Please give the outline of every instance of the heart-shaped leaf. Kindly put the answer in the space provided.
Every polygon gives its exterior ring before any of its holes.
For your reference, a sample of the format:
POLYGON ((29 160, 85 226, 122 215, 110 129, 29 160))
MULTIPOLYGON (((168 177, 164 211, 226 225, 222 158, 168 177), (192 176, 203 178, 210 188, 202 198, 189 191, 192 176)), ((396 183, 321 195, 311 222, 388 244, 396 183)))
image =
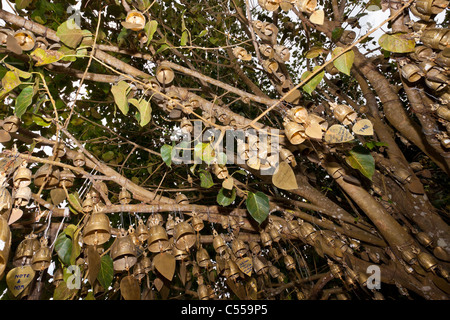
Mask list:
POLYGON ((9 271, 6 277, 6 281, 9 289, 15 297, 19 295, 32 281, 34 278, 35 272, 30 265, 23 266, 14 268, 9 271))
POLYGON ((248 257, 244 257, 237 260, 237 264, 239 268, 242 272, 248 276, 251 276, 253 267, 252 258, 248 257))
POLYGON ((156 255, 153 259, 153 263, 156 269, 163 276, 170 281, 171 281, 175 272, 176 262, 175 258, 170 254, 166 253, 163 252, 156 255))
POLYGON ((336 125, 331 126, 326 132, 324 136, 324 140, 328 143, 343 143, 348 142, 354 139, 353 135, 347 130, 344 126, 336 124, 336 125))
POLYGON ((101 258, 98 252, 93 246, 89 246, 87 250, 87 261, 89 273, 88 276, 88 280, 92 287, 93 287, 99 273, 101 266, 101 258))
POLYGON ((352 129, 355 134, 368 136, 373 135, 374 131, 373 130, 373 125, 371 121, 367 119, 363 119, 356 122, 352 129))
POLYGON ((130 275, 123 278, 120 283, 120 289, 122 297, 126 300, 140 300, 140 287, 137 279, 135 278, 131 275, 130 275))
POLYGON ((219 191, 219 192, 216 199, 217 203, 222 206, 227 206, 231 204, 232 204, 236 197, 236 189, 229 190, 222 187, 219 191))
MULTIPOLYGON (((311 94, 323 79, 325 72, 326 71, 322 71, 310 79, 307 83, 303 85, 302 89, 309 94, 311 94)), ((312 73, 309 71, 307 71, 302 74, 301 79, 302 81, 308 77, 312 73)), ((313 71, 320 67, 318 66, 317 66, 313 68, 313 71)))
POLYGON ((312 23, 319 25, 323 25, 324 21, 324 11, 320 9, 314 11, 309 18, 312 23))
POLYGON ((60 60, 64 57, 64 53, 60 52, 61 51, 49 50, 45 50, 41 48, 37 48, 29 55, 38 62, 34 65, 36 66, 40 66, 50 64, 56 62, 60 60))
POLYGON ((112 282, 114 274, 113 262, 112 258, 108 255, 105 255, 101 257, 101 261, 99 272, 98 271, 97 279, 103 288, 108 289, 112 282))
MULTIPOLYGON (((353 64, 355 55, 353 51, 349 50, 341 55, 333 61, 334 66, 341 72, 346 74, 349 75, 353 64)), ((341 47, 338 47, 333 50, 332 54, 332 58, 336 57, 337 56, 342 53, 345 49, 341 47)))
POLYGON ((378 42, 381 47, 385 50, 396 53, 406 53, 414 51, 415 47, 415 40, 408 35, 403 33, 396 33, 394 34, 384 34, 379 38, 378 42))
POLYGON ((83 33, 80 27, 76 24, 74 19, 69 19, 60 25, 57 29, 56 35, 58 36, 61 41, 62 42, 67 46, 71 48, 76 48, 83 38, 83 33))
POLYGON ((66 199, 66 192, 61 188, 55 188, 50 191, 50 195, 52 200, 52 203, 56 206, 58 205, 66 199))
POLYGON ((33 90, 33 86, 26 86, 17 97, 15 103, 15 108, 14 110, 17 117, 21 118, 24 113, 25 113, 32 102, 34 92, 33 90))
POLYGON ((10 225, 19 220, 23 215, 23 211, 21 209, 17 208, 13 208, 11 211, 11 213, 8 221, 8 225, 10 225))
POLYGON ((287 163, 283 161, 281 162, 280 162, 278 167, 272 177, 272 182, 276 187, 281 189, 288 190, 298 189, 298 185, 295 176, 291 166, 287 163))
POLYGON ((115 85, 113 85, 111 89, 111 93, 113 94, 114 100, 119 109, 120 110, 121 110, 124 115, 127 115, 129 109, 127 97, 127 91, 129 88, 129 84, 124 81, 120 81, 115 85))
POLYGON ((66 265, 70 265, 70 259, 72 251, 72 240, 65 232, 61 232, 58 236, 55 243, 55 250, 57 253, 62 262, 66 265))
POLYGON ((365 176, 371 180, 373 175, 375 171, 375 161, 369 150, 361 146, 357 146, 350 150, 346 159, 347 163, 353 168, 358 170, 365 176))

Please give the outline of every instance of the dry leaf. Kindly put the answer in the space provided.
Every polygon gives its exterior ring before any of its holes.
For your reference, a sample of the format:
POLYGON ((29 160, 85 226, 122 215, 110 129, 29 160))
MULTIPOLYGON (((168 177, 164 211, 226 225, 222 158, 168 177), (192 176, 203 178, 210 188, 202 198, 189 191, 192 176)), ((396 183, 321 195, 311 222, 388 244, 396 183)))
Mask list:
POLYGON ((132 276, 126 276, 121 280, 120 285, 120 289, 122 297, 126 300, 140 300, 140 287, 138 281, 132 276))
POLYGON ((305 134, 309 137, 313 139, 316 139, 321 140, 322 138, 322 127, 316 122, 310 122, 310 123, 305 129, 305 134))
POLYGON ((352 129, 354 133, 360 135, 364 135, 368 136, 373 135, 374 131, 373 130, 373 125, 370 120, 366 119, 363 119, 356 122, 352 129))
POLYGON ((97 278, 97 276, 100 270, 101 264, 101 259, 99 254, 97 250, 93 246, 89 246, 87 250, 87 260, 89 273, 88 276, 88 280, 92 287, 93 286, 97 278))
POLYGON ((19 295, 32 281, 34 278, 35 272, 30 265, 26 265, 28 266, 18 267, 14 268, 7 273, 6 279, 8 287, 12 293, 15 297, 19 295))
POLYGON ((22 216, 23 215, 23 211, 21 209, 17 208, 13 208, 10 215, 8 222, 8 225, 10 225, 19 220, 22 216))
POLYGON ((323 25, 324 21, 324 11, 320 9, 313 12, 310 17, 310 21, 315 24, 319 25, 323 25))
POLYGON ((293 171, 291 166, 287 163, 285 162, 281 162, 278 167, 273 176, 272 177, 272 183, 277 187, 281 189, 287 190, 291 190, 299 188, 293 171))
POLYGON ((170 254, 166 253, 159 253, 159 254, 155 256, 153 260, 153 264, 160 274, 170 281, 171 281, 175 272, 176 262, 175 258, 170 254))
POLYGON ((337 124, 332 126, 327 130, 325 134, 324 139, 327 143, 343 143, 348 142, 354 139, 353 135, 343 126, 337 124))

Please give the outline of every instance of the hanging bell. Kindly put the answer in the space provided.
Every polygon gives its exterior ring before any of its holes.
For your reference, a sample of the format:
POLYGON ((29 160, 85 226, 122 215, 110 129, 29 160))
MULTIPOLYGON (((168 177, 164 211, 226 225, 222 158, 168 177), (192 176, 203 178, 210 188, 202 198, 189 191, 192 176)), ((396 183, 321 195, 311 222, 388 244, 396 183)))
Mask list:
POLYGON ((159 66, 156 71, 156 79, 157 79, 159 83, 163 84, 167 84, 166 85, 172 82, 174 78, 174 73, 172 69, 168 67, 163 66, 159 66))
POLYGON ((270 227, 268 231, 269 234, 271 238, 274 242, 279 242, 281 239, 281 235, 279 231, 274 227, 270 227))
POLYGON ((435 62, 439 65, 444 68, 450 68, 450 47, 447 47, 438 54, 435 59, 435 62))
POLYGON ((293 269, 294 271, 296 267, 294 258, 291 256, 283 252, 283 260, 285 265, 287 269, 288 270, 292 271, 293 269))
POLYGON ((139 281, 140 281, 144 278, 146 274, 145 269, 141 261, 139 261, 134 265, 133 270, 133 276, 139 281))
POLYGON ((6 268, 6 266, 8 262, 11 244, 11 233, 7 220, 0 216, 0 279, 1 279, 6 268))
POLYGON ((442 28, 428 28, 430 29, 425 29, 422 33, 420 39, 422 43, 434 49, 440 50, 444 50, 449 44, 450 42, 450 29, 442 28))
POLYGON ((85 165, 86 161, 85 155, 83 154, 82 150, 78 150, 77 154, 74 159, 73 162, 74 166, 77 167, 83 167, 85 165))
POLYGON ((305 128, 300 124, 296 122, 288 121, 290 122, 284 122, 285 134, 291 144, 296 145, 303 143, 307 137, 305 133, 305 128))
POLYGON ((192 247, 195 243, 196 241, 196 237, 195 232, 191 225, 185 221, 182 221, 175 225, 174 232, 175 246, 179 249, 184 249, 188 251, 188 249, 192 247))
POLYGON ((16 116, 8 116, 8 117, 4 119, 2 126, 3 129, 8 132, 11 133, 17 132, 19 128, 20 124, 20 119, 16 116))
POLYGON ((230 259, 227 263, 227 267, 228 271, 227 270, 226 276, 227 278, 232 280, 235 281, 239 278, 241 272, 236 262, 230 259))
POLYGON ((348 125, 352 123, 357 117, 357 113, 350 107, 346 105, 341 105, 333 103, 330 103, 333 113, 337 120, 344 124, 344 125, 348 125))
POLYGON ((39 249, 33 256, 31 263, 33 270, 38 271, 42 271, 46 269, 50 266, 51 260, 51 249, 48 247, 46 238, 41 238, 40 241, 40 247, 39 249))
POLYGON ((14 204, 17 206, 26 206, 29 202, 31 198, 32 194, 32 192, 30 188, 28 187, 21 187, 15 191, 13 195, 14 199, 14 204))
POLYGON ((265 70, 269 73, 274 73, 278 70, 279 66, 279 65, 275 60, 271 60, 269 59, 264 61, 263 61, 262 65, 265 70))
POLYGON ((111 233, 110 221, 107 215, 103 213, 93 213, 89 220, 84 228, 83 235, 83 242, 88 245, 92 246, 97 245, 99 246, 105 243, 110 239, 111 233))
POLYGON ((111 247, 111 257, 113 260, 113 266, 115 271, 122 271, 129 270, 137 261, 137 251, 136 247, 132 241, 132 240, 127 234, 124 230, 121 230, 121 234, 115 240, 111 247))
POLYGON ((1 187, 0 190, 0 217, 3 217, 8 221, 11 210, 13 206, 13 201, 10 193, 7 188, 1 187))
POLYGON ((158 225, 162 225, 164 222, 164 220, 161 214, 159 213, 152 213, 148 218, 147 222, 146 224, 149 229, 154 226, 158 225))
POLYGON ((254 254, 252 261, 254 270, 257 275, 262 275, 267 273, 269 268, 269 266, 265 258, 261 256, 255 255, 254 254))
POLYGON ((56 158, 62 158, 66 153, 66 151, 64 143, 60 142, 60 143, 55 144, 53 150, 53 155, 56 155, 56 158))
POLYGON ((186 250, 182 249, 181 250, 179 249, 174 245, 173 244, 173 237, 168 241, 170 241, 172 249, 172 255, 176 258, 174 259, 179 261, 188 260, 190 257, 189 253, 186 250))
POLYGON ((149 231, 147 227, 141 219, 139 219, 138 224, 136 231, 136 236, 137 234, 138 240, 142 243, 143 243, 148 240, 149 235, 149 231))
POLYGON ((128 12, 125 21, 128 23, 133 25, 130 29, 134 31, 139 31, 145 28, 146 20, 145 15, 140 12, 136 10, 132 10, 128 12))
POLYGON ((194 127, 191 121, 185 117, 181 120, 180 127, 180 128, 182 132, 187 134, 192 132, 194 128, 194 127))
POLYGON ((266 247, 271 246, 272 242, 272 239, 269 233, 263 230, 261 230, 260 235, 261 242, 264 247, 266 247))
POLYGON ((197 213, 193 212, 192 216, 192 220, 191 222, 193 229, 197 232, 201 231, 204 227, 204 223, 202 219, 200 218, 199 217, 197 213))
POLYGON ((223 235, 219 235, 216 230, 213 230, 213 246, 216 252, 220 255, 222 255, 225 251, 227 248, 227 246, 223 237, 221 236, 223 235))
POLYGON ((186 195, 182 193, 178 193, 175 200, 178 205, 185 205, 189 204, 189 201, 186 195))
POLYGON ((305 239, 309 239, 316 231, 316 230, 310 223, 304 222, 300 224, 300 231, 301 237, 305 239))
POLYGON ((165 224, 167 234, 170 236, 173 236, 173 233, 175 225, 175 220, 174 220, 172 215, 170 214, 169 213, 168 218, 165 224))
POLYGON ((82 208, 84 213, 89 213, 93 211, 93 208, 94 204, 92 200, 92 198, 89 193, 88 193, 85 199, 82 203, 82 208))
POLYGON ((119 194, 119 200, 120 204, 121 204, 125 205, 130 203, 131 201, 131 195, 129 191, 124 188, 122 188, 119 194))
POLYGON ((213 167, 213 171, 217 178, 222 180, 228 177, 228 170, 226 166, 225 165, 221 165, 216 163, 214 163, 213 167))
POLYGON ((281 148, 280 153, 279 153, 282 160, 288 163, 293 167, 295 167, 297 164, 295 158, 295 157, 291 151, 287 149, 283 148, 281 148))
POLYGON ((35 186, 40 187, 44 185, 44 188, 47 189, 57 186, 59 183, 60 177, 60 173, 59 169, 55 168, 55 166, 52 166, 48 164, 44 164, 37 170, 34 176, 34 182, 35 186))
POLYGON ((291 120, 296 122, 300 124, 305 124, 308 119, 308 112, 306 108, 301 106, 297 106, 297 107, 292 108, 288 111, 288 115, 291 120))
POLYGON ((426 252, 421 252, 417 255, 417 259, 421 266, 427 271, 431 271, 435 269, 438 265, 438 263, 436 259, 430 254, 426 252))
POLYGON ((233 240, 231 244, 231 248, 233 253, 236 257, 236 258, 240 258, 244 256, 247 253, 248 249, 245 243, 245 242, 240 239, 237 238, 233 240))
POLYGON ((138 238, 135 232, 135 229, 130 225, 128 229, 128 235, 133 243, 136 247, 140 245, 141 243, 138 238))
POLYGON ((9 29, 0 28, 0 46, 6 46, 7 44, 8 35, 13 36, 13 31, 9 29))
POLYGON ((298 236, 300 231, 299 230, 299 225, 297 220, 291 220, 287 221, 287 226, 289 233, 295 236, 298 236))
POLYGON ((15 188, 26 187, 28 187, 31 183, 32 173, 30 169, 26 168, 26 162, 23 162, 21 166, 18 167, 13 176, 13 184, 15 188))
POLYGON ((270 265, 268 271, 271 277, 275 279, 278 279, 281 284, 283 282, 283 278, 281 273, 279 269, 275 266, 274 265, 270 265))
POLYGON ((401 71, 402 77, 406 79, 409 82, 415 82, 419 80, 422 76, 423 75, 421 70, 416 64, 408 63, 401 67, 401 71))
POLYGON ((57 288, 61 282, 64 280, 63 275, 63 269, 61 268, 57 268, 59 269, 56 269, 53 275, 53 283, 57 288))
POLYGON ((141 263, 144 269, 145 274, 146 273, 149 273, 153 268, 152 261, 148 256, 144 255, 141 259, 141 263))
POLYGON ((418 232, 416 236, 419 242, 425 247, 431 246, 433 242, 433 240, 427 233, 423 232, 418 232))
POLYGON ((209 266, 211 262, 210 257, 206 249, 202 247, 196 252, 196 260, 199 267, 205 268, 209 266))
POLYGON ((268 11, 274 11, 278 9, 281 1, 279 0, 258 0, 258 3, 261 7, 262 8, 268 11))
POLYGON ((267 44, 261 44, 259 47, 259 49, 262 55, 266 57, 268 59, 270 59, 274 57, 275 52, 271 46, 267 44))
POLYGON ((297 8, 302 12, 309 13, 313 13, 315 10, 317 6, 317 0, 300 0, 296 1, 296 3, 297 8))
POLYGON ((60 178, 59 185, 61 187, 69 188, 73 186, 74 182, 75 176, 70 169, 66 168, 64 168, 61 172, 60 174, 60 178))
POLYGON ((161 252, 167 249, 169 246, 168 236, 166 232, 165 228, 160 225, 155 225, 149 229, 147 243, 148 241, 148 250, 151 252, 156 253, 161 252))
POLYGON ((438 14, 447 8, 448 8, 449 2, 450 1, 442 0, 417 0, 413 3, 418 12, 425 15, 434 15, 438 14))
POLYGON ((412 247, 408 247, 401 250, 401 254, 404 261, 408 264, 412 264, 416 263, 417 259, 417 255, 412 247))
POLYGON ((204 284, 202 284, 198 286, 197 293, 200 301, 201 300, 208 300, 209 298, 209 292, 208 287, 204 284))
POLYGON ((17 41, 17 42, 23 51, 29 51, 33 49, 35 47, 36 41, 34 34, 27 30, 19 30, 15 32, 14 37, 17 41))
POLYGON ((252 253, 253 254, 257 255, 258 254, 261 252, 261 247, 258 242, 254 241, 250 241, 249 244, 249 249, 252 253))
POLYGON ((276 54, 277 54, 277 59, 278 57, 281 63, 289 61, 290 57, 290 51, 286 46, 280 45, 274 45, 274 49, 276 54))
POLYGON ((17 267, 18 266, 31 265, 31 260, 34 254, 39 250, 40 246, 40 241, 38 240, 36 235, 32 233, 25 236, 25 238, 19 244, 16 250, 13 260, 13 265, 17 267))

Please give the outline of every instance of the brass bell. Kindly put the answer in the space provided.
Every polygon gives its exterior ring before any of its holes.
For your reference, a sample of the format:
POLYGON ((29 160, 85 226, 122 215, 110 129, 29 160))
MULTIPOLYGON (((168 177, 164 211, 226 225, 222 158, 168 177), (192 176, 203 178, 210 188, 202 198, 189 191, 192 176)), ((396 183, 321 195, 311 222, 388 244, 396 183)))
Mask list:
POLYGON ((297 107, 292 108, 288 111, 288 115, 291 120, 301 124, 305 124, 308 119, 308 112, 306 108, 301 106, 297 106, 297 107))
POLYGON ((172 215, 170 214, 169 213, 168 218, 165 224, 167 234, 170 236, 173 236, 173 233, 175 225, 175 220, 174 220, 172 215))
POLYGON ((295 167, 297 164, 295 158, 295 157, 290 150, 283 148, 280 151, 280 156, 282 160, 290 164, 291 164, 292 167, 295 167))
POLYGON ((111 257, 113 260, 113 266, 115 271, 123 271, 128 270, 136 264, 137 260, 137 251, 136 247, 132 241, 132 240, 127 234, 124 230, 121 230, 121 234, 115 240, 111 247, 111 257))
POLYGON ((19 128, 20 124, 20 119, 16 116, 8 116, 8 117, 4 119, 2 126, 3 129, 8 132, 11 133, 17 132, 19 128))
POLYGON ((152 213, 148 218, 147 222, 146 224, 149 229, 154 226, 158 225, 162 225, 164 221, 164 220, 161 214, 159 213, 152 213))
POLYGON ((249 244, 249 250, 253 253, 251 254, 255 254, 255 255, 260 253, 261 251, 261 247, 258 242, 254 241, 250 241, 249 244))
POLYGON ((56 155, 56 158, 62 158, 66 153, 66 151, 64 143, 58 143, 54 145, 53 150, 53 154, 56 155))
POLYGON ((209 292, 208 287, 204 284, 202 284, 198 286, 197 293, 200 300, 208 300, 209 298, 209 292))
POLYGON ((227 263, 227 268, 228 270, 226 274, 226 277, 234 281, 236 281, 239 277, 241 272, 236 262, 230 259, 227 263))
POLYGON ((88 193, 85 199, 82 203, 82 208, 84 213, 88 213, 92 212, 94 204, 92 200, 92 198, 89 193, 88 193))
POLYGON ((419 80, 422 76, 422 72, 421 70, 416 64, 408 63, 401 67, 401 71, 402 77, 406 79, 409 82, 415 82, 419 80))
POLYGON ((237 238, 233 240, 231 244, 231 248, 233 253, 237 258, 241 258, 242 257, 247 253, 248 249, 244 242, 240 239, 237 239, 237 238))
POLYGON ((279 231, 274 227, 270 227, 268 232, 271 238, 274 242, 279 242, 281 239, 281 235, 279 231))
POLYGON ((144 15, 140 12, 136 10, 133 10, 129 11, 126 17, 125 21, 128 23, 135 25, 134 27, 130 28, 130 29, 134 31, 138 31, 142 30, 145 26, 146 22, 146 19, 144 15))
POLYGON ((0 187, 0 216, 3 216, 8 221, 9 217, 13 204, 12 198, 10 193, 7 189, 2 187, 1 189, 0 187))
POLYGON ((141 278, 144 278, 146 274, 145 269, 141 261, 139 261, 134 265, 133 270, 133 276, 139 281, 143 279, 141 278))
POLYGON ((275 53, 275 52, 271 46, 267 44, 261 44, 259 47, 259 49, 262 55, 269 59, 273 58, 275 53))
POLYGON ((182 249, 178 249, 174 244, 173 246, 173 237, 168 241, 171 243, 172 251, 172 255, 174 256, 176 260, 181 261, 189 259, 190 255, 189 254, 186 250, 182 249))
POLYGON ((160 225, 155 225, 149 229, 147 243, 148 241, 148 250, 151 252, 156 253, 161 252, 167 249, 169 246, 168 236, 166 232, 165 228, 160 225))
POLYGON ((31 260, 34 254, 39 250, 40 246, 40 242, 35 234, 28 234, 19 244, 16 250, 13 260, 13 265, 17 267, 18 266, 29 265, 31 264, 31 260))
POLYGON ((198 217, 198 214, 194 212, 193 212, 192 216, 192 220, 191 222, 193 229, 197 232, 201 231, 204 227, 204 223, 202 219, 198 217))
POLYGON ((330 271, 334 278, 343 280, 342 279, 343 275, 341 268, 338 265, 334 263, 330 260, 328 258, 328 262, 327 260, 330 270, 330 271))
POLYGON ((8 262, 11 244, 11 232, 8 223, 4 218, 0 216, 0 271, 0 277, 1 279, 6 268, 6 266, 8 262))
POLYGON ((444 50, 449 44, 450 38, 450 29, 442 28, 428 28, 430 29, 425 29, 422 33, 420 40, 426 45, 434 49, 440 50, 444 50))
POLYGON ((60 176, 59 186, 69 188, 73 186, 74 182, 75 176, 70 169, 66 168, 65 168, 61 171, 60 176))
POLYGON ((417 255, 417 259, 421 266, 427 271, 431 271, 437 267, 438 263, 436 259, 430 254, 426 252, 422 252, 417 255))
POLYGON ((174 232, 175 246, 179 249, 183 249, 187 250, 192 247, 195 243, 196 241, 196 237, 195 232, 191 225, 185 221, 182 221, 175 225, 174 232))
POLYGON ((224 239, 223 239, 222 235, 219 235, 216 230, 213 230, 213 246, 216 252, 221 255, 227 248, 227 246, 224 239))
POLYGON ((191 121, 185 117, 181 119, 180 127, 181 131, 185 133, 191 133, 193 131, 194 127, 191 121))
POLYGON ((29 202, 31 198, 32 194, 32 192, 30 188, 28 187, 22 187, 15 191, 15 192, 13 195, 15 205, 20 206, 26 206, 29 202))
POLYGON ((156 74, 156 78, 160 84, 168 84, 172 82, 175 76, 173 71, 171 68, 163 66, 159 66, 161 67, 158 67, 155 74, 156 74))
POLYGON ((32 173, 30 169, 26 168, 26 162, 25 162, 14 172, 13 179, 13 184, 15 188, 26 187, 28 187, 31 183, 32 173))
POLYGON ((55 168, 55 166, 51 166, 48 164, 43 164, 36 172, 34 178, 34 182, 35 186, 40 187, 44 184, 46 189, 54 187, 58 185, 59 183, 60 177, 60 173, 59 169, 55 168))
POLYGON ((449 2, 450 1, 442 0, 416 0, 414 4, 414 5, 418 12, 419 12, 425 15, 434 15, 438 14, 447 8, 448 8, 449 2))
POLYGON ((330 103, 334 115, 337 120, 345 125, 348 125, 352 123, 357 117, 357 113, 350 107, 346 105, 341 105, 333 103, 330 103))
POLYGON ((423 232, 418 232, 416 236, 418 240, 424 247, 428 247, 428 246, 432 245, 433 241, 433 240, 427 233, 423 232))
POLYGON ((61 268, 57 268, 59 269, 56 269, 53 275, 53 284, 57 287, 63 280, 63 269, 61 268))
POLYGON ((281 1, 277 0, 258 0, 258 3, 261 7, 262 8, 268 11, 274 11, 278 9, 281 1))
POLYGON ((228 219, 229 223, 229 227, 233 230, 238 230, 239 228, 240 227, 238 222, 235 217, 231 216, 229 216, 228 219))
POLYGON ((300 228, 297 220, 290 220, 288 221, 287 222, 287 226, 289 233, 295 236, 298 236, 300 231, 299 232, 299 228, 300 228))
POLYGON ((299 0, 295 3, 297 7, 301 12, 311 13, 314 12, 317 6, 317 0, 299 0))
POLYGON ((201 267, 205 268, 209 266, 211 262, 210 257, 206 249, 202 247, 196 252, 196 258, 197 264, 201 267))
POLYGON ((141 243, 138 238, 133 227, 133 226, 130 225, 128 229, 128 235, 135 246, 139 246, 141 243))
POLYGON ((307 240, 316 232, 316 230, 310 223, 304 222, 301 224, 300 225, 300 232, 301 236, 307 240))
POLYGON ((278 62, 277 62, 274 60, 273 60, 267 59, 269 60, 264 60, 262 64, 263 68, 269 73, 274 73, 278 70, 279 66, 278 62))
POLYGON ((274 48, 275 52, 281 61, 279 62, 284 62, 289 61, 290 57, 290 53, 289 49, 285 46, 281 45, 274 45, 274 48))
POLYGON ((30 51, 31 50, 35 47, 36 41, 34 34, 27 30, 19 30, 15 32, 14 37, 17 41, 22 50, 26 51, 30 51))
POLYGON ((401 249, 401 254, 404 261, 408 264, 414 264, 417 260, 417 255, 414 251, 412 247, 408 247, 402 250, 401 249))
POLYGON ((271 246, 272 242, 272 238, 270 236, 266 231, 262 230, 260 233, 261 242, 264 247, 266 247, 271 246))
POLYGON ((307 137, 305 133, 305 128, 300 124, 296 122, 288 121, 290 122, 284 122, 285 134, 291 144, 296 145, 303 143, 307 137))
POLYGON ((277 261, 280 257, 279 253, 276 248, 272 247, 269 247, 269 255, 273 260, 277 261))
POLYGON ((444 68, 450 68, 450 47, 447 47, 447 48, 441 51, 436 57, 435 62, 439 65, 444 68))
POLYGON ((265 274, 268 272, 269 266, 265 258, 261 256, 254 255, 252 261, 253 259, 253 266, 254 270, 258 276, 259 275, 265 274))
POLYGON ((182 193, 178 193, 175 200, 178 205, 185 205, 189 204, 189 201, 186 195, 182 193))
POLYGON ((122 188, 119 194, 119 200, 120 204, 124 204, 122 205, 129 204, 131 201, 131 195, 129 191, 124 188, 122 188))
POLYGON ((0 45, 2 46, 6 46, 7 44, 8 35, 13 36, 13 31, 9 29, 2 29, 4 28, 0 29, 0 45))
POLYGON ((283 278, 280 271, 276 266, 272 265, 270 265, 268 271, 271 277, 275 279, 277 279, 281 282, 283 282, 283 278))
POLYGON ((224 165, 222 165, 215 163, 213 165, 213 172, 216 176, 217 178, 222 180, 228 177, 229 176, 227 167, 224 165))
POLYGON ((146 242, 149 236, 149 231, 147 227, 141 219, 139 219, 138 224, 136 231, 136 235, 141 243, 146 242))
POLYGON ((85 165, 86 161, 85 155, 83 154, 82 150, 78 150, 78 152, 73 161, 74 166, 77 167, 83 167, 85 165))
POLYGON ((110 221, 107 215, 103 213, 93 213, 89 220, 84 228, 83 235, 83 241, 86 245, 90 245, 92 246, 97 245, 99 246, 105 243, 110 239, 111 233, 110 221))
POLYGON ((295 270, 296 264, 295 266, 295 261, 293 257, 283 252, 283 260, 285 265, 287 269, 288 270, 293 271, 291 270, 295 270))
POLYGON ((40 247, 39 249, 33 256, 31 263, 33 270, 38 271, 42 271, 46 269, 50 266, 51 260, 51 251, 49 247, 47 245, 47 239, 45 238, 41 238, 40 241, 40 247))
POLYGON ((153 269, 152 260, 150 258, 145 255, 141 258, 141 263, 144 269, 145 274, 146 273, 148 273, 153 269))

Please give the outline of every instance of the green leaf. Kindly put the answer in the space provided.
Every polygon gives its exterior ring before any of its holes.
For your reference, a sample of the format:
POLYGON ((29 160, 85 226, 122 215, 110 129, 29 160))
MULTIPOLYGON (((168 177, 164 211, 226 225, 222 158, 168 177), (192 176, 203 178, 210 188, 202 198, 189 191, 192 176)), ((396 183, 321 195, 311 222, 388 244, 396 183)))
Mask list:
POLYGON ((15 108, 14 110, 17 117, 21 118, 23 114, 27 111, 28 107, 31 105, 33 97, 33 86, 29 86, 25 87, 17 97, 15 103, 15 108))
POLYGON ((147 43, 147 45, 152 41, 154 34, 156 31, 158 26, 158 22, 155 20, 151 20, 149 21, 148 21, 144 29, 145 32, 148 38, 147 43))
MULTIPOLYGON (((350 50, 340 56, 333 61, 334 66, 341 72, 350 75, 350 73, 354 60, 355 55, 353 51, 351 50, 350 50)), ((332 58, 342 53, 345 49, 341 47, 338 47, 333 50, 332 54, 332 58)))
POLYGON ((402 33, 397 33, 393 34, 384 34, 379 38, 378 42, 381 47, 382 48, 387 51, 397 53, 406 53, 414 51, 415 47, 415 41, 409 35, 402 33))
POLYGON ((172 159, 172 155, 173 147, 169 145, 166 144, 162 146, 160 150, 162 160, 166 163, 167 166, 171 167, 172 159))
POLYGON ((69 289, 64 281, 62 281, 55 289, 53 295, 53 299, 56 300, 66 300, 70 298, 76 290, 72 289, 69 289))
POLYGON ((232 190, 228 190, 222 187, 219 192, 216 199, 218 204, 222 206, 227 206, 231 204, 232 204, 236 197, 236 190, 234 187, 232 190))
MULTIPOLYGON (((325 74, 325 71, 322 71, 311 79, 304 85, 303 85, 302 89, 309 94, 311 94, 319 84, 322 80, 325 74)), ((310 71, 307 71, 302 74, 301 79, 302 80, 306 79, 311 73, 310 71)), ((319 66, 315 66, 317 67, 314 67, 313 71, 320 67, 319 66)))
POLYGON ((102 154, 102 160, 106 162, 107 162, 113 159, 115 155, 116 154, 112 151, 109 151, 102 154))
POLYGON ((143 99, 139 102, 139 103, 137 107, 140 113, 140 126, 143 127, 149 123, 151 119, 152 108, 151 107, 150 102, 143 99))
POLYGON ((49 127, 51 123, 51 121, 46 121, 43 117, 35 115, 32 115, 32 118, 33 122, 42 127, 49 127))
POLYGON ((20 80, 18 72, 14 71, 7 71, 1 81, 2 87, 0 91, 0 97, 9 92, 21 84, 21 80, 20 80))
POLYGON ((247 209, 252 217, 260 224, 265 221, 269 214, 269 198, 262 192, 259 191, 255 193, 249 192, 246 201, 246 205, 247 209))
POLYGON ((347 163, 353 168, 358 170, 365 176, 372 181, 372 177, 375 171, 375 161, 369 150, 361 146, 356 146, 351 150, 350 150, 346 159, 347 163))
POLYGON ((67 236, 65 232, 61 232, 58 236, 55 243, 55 250, 57 253, 61 261, 66 265, 70 265, 70 259, 72 252, 72 242, 71 238, 67 236))
POLYGON ((16 0, 15 3, 16 9, 21 10, 27 8, 28 6, 33 0, 16 0))
POLYGON ((181 41, 180 39, 180 44, 181 46, 185 46, 187 44, 188 38, 188 33, 186 30, 182 32, 181 41))
POLYGON ((76 24, 74 19, 69 19, 60 25, 57 29, 56 34, 63 43, 67 46, 71 48, 76 48, 83 38, 83 33, 80 27, 76 24))
POLYGON ((214 184, 212 176, 210 172, 205 170, 201 170, 200 173, 201 187, 205 188, 209 188, 213 186, 214 184))
POLYGON ((204 37, 206 35, 208 31, 206 29, 202 30, 199 34, 198 37, 204 37))
POLYGON ((80 199, 79 198, 78 192, 74 192, 74 193, 69 194, 69 198, 70 208, 73 213, 74 211, 74 214, 78 214, 78 212, 83 212, 80 199), (72 206, 73 208, 75 210, 72 210, 72 206))
POLYGON ((113 265, 113 261, 111 257, 109 255, 105 255, 100 258, 102 259, 101 260, 100 269, 97 276, 97 279, 101 285, 106 290, 108 289, 112 282, 114 273, 113 265))
POLYGON ((30 56, 38 62, 34 65, 36 66, 40 66, 50 64, 54 62, 58 61, 64 57, 64 53, 58 51, 52 50, 45 50, 41 48, 37 48, 32 52, 31 52, 30 56))
POLYGON ((332 40, 335 41, 339 40, 342 35, 344 31, 344 29, 340 27, 335 28, 332 32, 332 40))
POLYGON ((122 112, 126 116, 129 110, 129 109, 127 97, 127 91, 129 88, 129 84, 124 81, 119 81, 117 84, 112 86, 111 91, 114 97, 115 102, 118 107, 122 112))
POLYGON ((80 233, 81 229, 76 229, 72 237, 72 249, 71 253, 70 260, 71 265, 75 265, 77 259, 81 252, 81 247, 79 243, 80 233))
POLYGON ((235 171, 230 175, 233 176, 235 174, 240 174, 246 176, 249 174, 245 171, 241 169, 240 169, 235 171))
POLYGON ((20 70, 20 69, 13 67, 13 66, 6 63, 5 62, 5 66, 6 66, 12 71, 17 73, 17 74, 20 78, 29 79, 32 75, 32 73, 20 70))
POLYGON ((308 59, 312 59, 317 57, 324 52, 325 52, 325 49, 321 47, 313 47, 306 53, 305 57, 308 59))

